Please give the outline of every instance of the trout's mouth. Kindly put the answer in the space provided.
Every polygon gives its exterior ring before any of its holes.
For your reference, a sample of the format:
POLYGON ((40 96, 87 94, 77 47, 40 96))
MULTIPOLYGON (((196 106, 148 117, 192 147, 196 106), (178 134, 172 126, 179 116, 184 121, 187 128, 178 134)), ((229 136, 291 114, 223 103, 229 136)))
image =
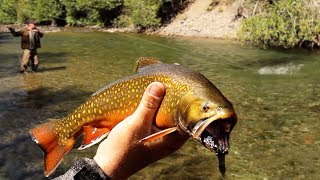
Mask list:
POLYGON ((229 140, 230 130, 231 124, 225 120, 218 120, 209 124, 204 130, 201 134, 199 138, 200 138, 200 142, 206 147, 212 151, 213 151, 218 155, 222 154, 226 155, 228 153, 229 145, 229 140))
POLYGON ((212 151, 218 156, 224 155, 228 154, 229 144, 229 138, 231 131, 233 127, 236 123, 236 118, 237 117, 233 116, 225 119, 223 119, 209 120, 212 118, 208 118, 208 119, 203 121, 199 124, 195 134, 197 140, 198 140, 206 147, 212 151))

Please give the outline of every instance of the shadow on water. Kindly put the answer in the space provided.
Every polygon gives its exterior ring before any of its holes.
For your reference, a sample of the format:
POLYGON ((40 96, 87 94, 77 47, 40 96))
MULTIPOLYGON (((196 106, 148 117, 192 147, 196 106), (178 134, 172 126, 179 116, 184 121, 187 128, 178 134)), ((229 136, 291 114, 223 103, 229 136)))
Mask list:
POLYGON ((31 128, 38 124, 48 121, 48 118, 60 118, 66 115, 70 111, 80 104, 93 93, 80 90, 75 87, 70 87, 57 91, 53 91, 49 88, 39 87, 39 88, 23 91, 12 91, 2 92, 0 95, 0 118, 1 126, 0 133, 1 137, 0 150, 0 174, 1 178, 10 179, 44 179, 43 172, 43 157, 40 148, 32 141, 28 131, 31 128))
POLYGON ((42 72, 51 71, 64 70, 68 67, 64 66, 59 66, 57 67, 50 67, 46 68, 48 67, 40 68, 39 69, 37 72, 42 72))
POLYGON ((10 144, 0 144, 0 150, 2 157, 0 157, 0 170, 5 173, 1 175, 3 178, 15 180, 22 179, 28 179, 26 178, 35 179, 44 179, 42 168, 37 164, 42 164, 42 159, 38 157, 42 157, 42 152, 35 144, 32 140, 30 136, 26 133, 27 134, 16 137, 10 144), (26 160, 25 157, 30 157, 30 159, 26 160))
MULTIPOLYGON (((76 106, 71 104, 77 102, 81 103, 93 93, 91 92, 84 92, 74 87, 71 86, 65 89, 58 91, 52 91, 48 88, 40 87, 40 88, 23 91, 14 91, 14 90, 1 93, 0 96, 0 107, 3 111, 0 117, 2 122, 3 128, 12 128, 20 127, 23 123, 30 124, 25 122, 25 118, 28 117, 27 119, 42 119, 42 121, 51 116, 52 117, 54 111, 59 112, 58 114, 65 114, 67 109, 74 109, 69 106, 77 107, 76 106), (17 118, 19 122, 13 123, 11 118, 17 118), (54 108, 51 113, 45 110, 54 108), (47 113, 47 116, 42 116, 41 112, 42 113, 47 113), (37 112, 32 112, 32 109, 36 111, 37 112), (15 113, 18 109, 19 113, 15 113), (68 108, 64 107, 68 105, 68 108), (9 119, 11 121, 5 121, 9 119)), ((32 82, 35 87, 35 83, 29 80, 30 85, 32 82)))
POLYGON ((9 33, 0 33, 0 40, 7 39, 11 39, 10 36, 6 35, 9 33))
POLYGON ((49 51, 42 52, 40 49, 38 53, 39 55, 40 63, 42 63, 42 62, 47 64, 48 63, 53 63, 53 64, 66 62, 69 60, 66 58, 68 54, 65 52, 47 52, 49 51))
MULTIPOLYGON (((67 66, 63 65, 59 65, 59 64, 67 62, 67 58, 65 58, 67 54, 63 52, 56 53, 52 52, 39 52, 40 64, 37 72, 58 71, 67 69, 67 66)), ((15 76, 19 74, 20 66, 21 53, 20 51, 16 53, 0 53, 1 60, 0 65, 0 78, 15 76)))

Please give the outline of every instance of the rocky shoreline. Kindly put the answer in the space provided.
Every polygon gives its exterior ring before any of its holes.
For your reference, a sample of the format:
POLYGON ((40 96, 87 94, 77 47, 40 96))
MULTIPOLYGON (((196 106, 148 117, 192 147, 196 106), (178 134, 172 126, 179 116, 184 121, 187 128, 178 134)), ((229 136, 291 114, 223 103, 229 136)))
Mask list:
POLYGON ((239 2, 235 2, 227 6, 222 4, 222 5, 215 6, 210 9, 212 1, 210 0, 204 0, 200 1, 195 1, 185 12, 178 15, 175 18, 171 23, 161 28, 155 32, 162 35, 182 36, 195 37, 217 38, 222 39, 237 39, 237 33, 241 26, 242 17, 238 18, 236 16, 238 10, 240 6, 239 2))
MULTIPOLYGON (((185 11, 179 14, 169 23, 155 30, 148 30, 143 32, 147 34, 152 34, 168 36, 179 36, 207 38, 232 39, 237 39, 237 33, 240 27, 241 23, 241 19, 235 19, 236 12, 239 6, 236 2, 229 6, 217 6, 209 10, 211 0, 203 0, 201 1, 196 1, 190 5, 185 11)), ((46 33, 49 32, 72 31, 79 32, 89 32, 94 31, 114 33, 117 32, 124 33, 128 32, 133 33, 140 33, 139 29, 133 28, 111 28, 95 26, 79 27, 67 27, 39 26, 40 29, 46 33)), ((9 32, 7 28, 12 27, 18 29, 24 27, 24 25, 14 24, 12 25, 0 25, 0 32, 9 32)))

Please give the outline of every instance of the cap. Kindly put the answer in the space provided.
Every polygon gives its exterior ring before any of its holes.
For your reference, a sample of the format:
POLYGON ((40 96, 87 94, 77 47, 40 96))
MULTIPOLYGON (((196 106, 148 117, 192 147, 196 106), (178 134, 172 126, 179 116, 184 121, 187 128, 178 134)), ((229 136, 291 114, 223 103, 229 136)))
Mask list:
POLYGON ((36 24, 36 21, 31 19, 27 21, 27 24, 36 24))

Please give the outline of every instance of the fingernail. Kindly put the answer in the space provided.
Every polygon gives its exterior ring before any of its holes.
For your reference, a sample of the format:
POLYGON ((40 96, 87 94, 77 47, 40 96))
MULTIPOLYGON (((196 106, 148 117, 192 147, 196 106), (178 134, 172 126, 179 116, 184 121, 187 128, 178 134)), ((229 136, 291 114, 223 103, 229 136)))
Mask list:
POLYGON ((149 89, 149 94, 153 95, 153 96, 161 98, 164 94, 164 89, 162 84, 158 83, 153 83, 149 89))

